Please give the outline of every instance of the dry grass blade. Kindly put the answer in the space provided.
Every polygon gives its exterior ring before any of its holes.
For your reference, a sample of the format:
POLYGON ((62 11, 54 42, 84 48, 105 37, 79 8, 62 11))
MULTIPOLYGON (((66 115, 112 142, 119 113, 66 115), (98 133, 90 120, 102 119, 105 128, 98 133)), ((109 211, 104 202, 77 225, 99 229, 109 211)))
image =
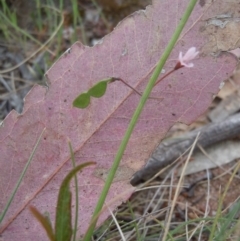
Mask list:
MULTIPOLYGON (((224 234, 226 238, 226 233, 223 232, 223 230, 227 231, 227 228, 224 226, 221 228, 220 229, 218 228, 219 231, 217 231, 217 227, 222 214, 222 210, 223 202, 226 196, 232 182, 236 175, 237 171, 239 171, 240 166, 240 162, 238 162, 238 164, 234 170, 227 183, 224 191, 219 201, 216 217, 215 216, 213 224, 212 226, 210 235, 209 240, 211 241, 216 239, 216 235, 218 232, 218 236, 223 237, 223 233, 224 234)), ((227 221, 229 221, 228 219, 227 221)))
POLYGON ((116 225, 120 235, 123 241, 126 241, 126 238, 125 238, 120 226, 116 218, 113 213, 110 209, 111 208, 107 207, 115 223, 115 225, 116 225))
POLYGON ((188 163, 191 157, 195 147, 197 143, 198 138, 200 134, 199 132, 193 144, 187 159, 185 163, 179 180, 177 188, 175 192, 175 194, 172 203, 168 219, 164 232, 163 239, 161 240, 165 241, 167 238, 168 232, 170 227, 171 219, 176 203, 180 190, 181 184, 183 180, 184 174, 188 163))
MULTIPOLYGON (((215 167, 217 167, 223 170, 225 172, 220 176, 227 174, 232 175, 231 170, 230 168, 230 170, 226 169, 219 164, 215 161, 214 160, 206 151, 201 145, 198 145, 199 150, 213 163, 217 166, 215 167)), ((240 177, 236 176, 236 178, 240 179, 240 177)))
MULTIPOLYGON (((2 74, 10 72, 18 68, 22 65, 28 61, 38 53, 44 49, 45 49, 48 44, 54 39, 58 32, 61 28, 64 22, 64 16, 65 15, 61 14, 62 17, 61 18, 60 24, 58 25, 56 29, 47 41, 39 48, 35 51, 29 56, 22 61, 16 65, 8 69, 1 71, 0 70, 0 74, 2 74)), ((58 11, 59 12, 56 8, 55 11, 58 11)))
MULTIPOLYGON (((207 218, 209 213, 208 209, 209 209, 210 192, 210 179, 209 170, 206 170, 207 174, 207 183, 208 181, 207 190, 206 206, 205 211, 204 218, 207 218)), ((201 241, 201 239, 203 228, 205 224, 205 223, 204 219, 201 223, 200 233, 199 234, 198 241, 201 241)))

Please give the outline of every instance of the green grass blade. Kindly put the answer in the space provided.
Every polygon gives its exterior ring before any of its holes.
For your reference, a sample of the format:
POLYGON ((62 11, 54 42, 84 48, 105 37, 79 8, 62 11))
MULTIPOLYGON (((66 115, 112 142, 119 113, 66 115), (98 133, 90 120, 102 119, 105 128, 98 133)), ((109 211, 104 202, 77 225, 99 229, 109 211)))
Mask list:
MULTIPOLYGON (((137 239, 137 240, 142 241, 141 235, 139 229, 138 224, 135 222, 133 222, 133 224, 135 231, 137 239)), ((135 220, 136 218, 135 214, 133 210, 130 202, 128 200, 127 205, 129 210, 132 217, 132 220, 135 220)))
POLYGON ((36 145, 35 145, 31 154, 23 170, 15 187, 5 207, 3 211, 0 216, 0 223, 1 223, 4 217, 5 216, 8 209, 17 191, 29 166, 34 156, 36 150, 38 146, 42 136, 45 130, 45 128, 44 128, 37 141, 36 145))
MULTIPOLYGON (((76 241, 76 236, 78 224, 78 211, 79 203, 78 194, 79 196, 78 191, 78 185, 77 174, 74 175, 75 189, 75 198, 76 196, 75 204, 76 208, 75 209, 75 217, 73 233, 73 239, 71 240, 76 241)), ((76 164, 74 154, 71 143, 69 140, 69 146, 71 157, 73 168, 77 167, 76 166, 76 164)))
POLYGON ((211 231, 209 239, 209 241, 211 241, 215 240, 216 231, 218 222, 219 222, 219 220, 222 216, 222 212, 221 212, 222 210, 223 202, 226 196, 226 194, 229 189, 229 187, 238 170, 239 170, 240 164, 239 162, 238 164, 234 170, 234 171, 231 176, 225 188, 224 192, 219 201, 217 212, 217 213, 214 220, 211 231))
POLYGON ((84 241, 90 241, 95 227, 97 222, 95 218, 100 212, 104 204, 107 195, 114 178, 116 172, 131 135, 143 109, 146 102, 163 67, 168 58, 180 35, 191 13, 197 2, 197 0, 190 0, 186 10, 181 19, 178 25, 161 58, 158 63, 143 94, 138 106, 134 113, 124 137, 121 143, 116 156, 113 164, 109 172, 108 176, 97 204, 94 211, 92 218, 91 224, 87 232, 84 237, 84 241))
POLYGON ((5 23, 6 24, 10 25, 9 26, 14 28, 17 32, 22 34, 34 42, 40 45, 41 47, 42 45, 42 43, 29 34, 23 29, 22 29, 8 18, 1 10, 0 12, 0 16, 5 23))
POLYGON ((77 172, 81 170, 87 166, 95 164, 94 162, 88 162, 83 164, 79 165, 70 172, 67 175, 64 179, 61 185, 58 196, 58 201, 57 205, 56 214, 55 231, 56 241, 70 241, 72 236, 71 209, 71 199, 70 182, 72 178, 77 172))
POLYGON ((226 216, 226 217, 220 224, 218 230, 220 231, 216 234, 215 239, 215 240, 222 241, 220 240, 224 241, 228 239, 232 231, 231 227, 233 223, 237 221, 237 219, 235 217, 239 211, 240 209, 240 201, 238 201, 226 216))
POLYGON ((77 25, 79 22, 81 32, 82 42, 84 45, 88 45, 87 36, 86 38, 85 28, 81 14, 78 7, 78 0, 71 0, 72 4, 73 18, 73 22, 74 32, 72 40, 72 42, 74 42, 78 40, 77 31, 77 25))
POLYGON ((102 11, 101 7, 99 7, 99 6, 95 0, 91 0, 91 1, 96 8, 102 19, 105 25, 110 32, 110 25, 108 21, 102 11))
POLYGON ((39 212, 35 207, 31 206, 30 205, 30 210, 31 212, 40 223, 41 223, 45 230, 48 236, 51 241, 56 241, 52 226, 50 220, 39 212))

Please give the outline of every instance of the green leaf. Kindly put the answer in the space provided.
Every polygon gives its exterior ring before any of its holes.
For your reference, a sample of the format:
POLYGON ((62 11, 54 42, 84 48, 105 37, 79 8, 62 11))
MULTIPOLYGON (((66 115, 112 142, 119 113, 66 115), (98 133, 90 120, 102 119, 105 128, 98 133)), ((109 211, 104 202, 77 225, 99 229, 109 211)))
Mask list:
POLYGON ((94 162, 88 162, 83 164, 76 167, 70 172, 68 174, 64 179, 61 185, 59 192, 56 213, 55 231, 56 241, 70 241, 72 236, 72 225, 71 220, 72 222, 71 213, 71 201, 70 182, 71 180, 77 172, 83 169, 84 167, 95 164, 94 162))
POLYGON ((48 217, 41 214, 35 207, 31 206, 30 205, 30 210, 31 212, 40 223, 41 223, 45 230, 48 236, 51 241, 56 241, 52 226, 50 221, 48 217))
POLYGON ((88 92, 87 93, 83 93, 78 96, 73 102, 73 106, 79 108, 83 109, 87 107, 90 103, 90 96, 88 92))
POLYGON ((105 93, 107 88, 107 86, 109 82, 112 78, 104 80, 103 80, 94 85, 92 88, 90 88, 88 92, 90 96, 97 98, 98 98, 102 97, 105 93))
POLYGON ((110 83, 116 80, 117 79, 112 77, 107 79, 102 80, 97 83, 92 87, 87 91, 89 92, 85 92, 79 95, 73 102, 73 106, 75 107, 84 109, 85 108, 90 104, 90 98, 91 96, 96 98, 100 98, 101 97, 105 94, 107 87, 108 83, 110 83))

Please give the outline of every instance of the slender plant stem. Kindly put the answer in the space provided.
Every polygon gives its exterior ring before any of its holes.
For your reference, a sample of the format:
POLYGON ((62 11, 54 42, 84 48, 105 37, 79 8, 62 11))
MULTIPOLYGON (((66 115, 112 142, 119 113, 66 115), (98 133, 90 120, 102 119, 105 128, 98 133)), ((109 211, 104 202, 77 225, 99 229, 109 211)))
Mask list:
POLYGON ((185 12, 173 35, 166 48, 154 71, 146 88, 134 113, 127 130, 119 148, 112 166, 108 174, 106 181, 99 199, 94 211, 92 218, 91 226, 89 228, 83 240, 86 241, 90 241, 97 221, 93 218, 98 215, 102 208, 111 185, 118 167, 131 135, 133 131, 139 117, 147 100, 162 69, 172 50, 176 43, 190 15, 192 11, 198 0, 190 0, 185 12))
POLYGON ((3 211, 0 216, 0 223, 1 223, 14 197, 22 181, 29 166, 33 158, 40 141, 43 134, 45 130, 45 128, 44 128, 39 137, 36 143, 28 160, 22 172, 14 189, 3 211))
MULTIPOLYGON (((78 217, 79 207, 78 209, 79 205, 79 200, 78 195, 79 197, 78 188, 78 183, 77 174, 74 175, 75 187, 75 214, 74 227, 72 241, 76 241, 76 236, 78 224, 78 217)), ((70 151, 71 157, 73 168, 73 170, 76 166, 75 158, 73 149, 72 148, 71 142, 69 141, 68 143, 70 151)))
POLYGON ((142 94, 129 84, 127 82, 120 78, 113 78, 113 81, 117 80, 120 81, 130 88, 139 95, 142 96, 142 94))
MULTIPOLYGON (((129 84, 127 82, 120 78, 117 78, 113 77, 113 80, 110 82, 116 81, 116 80, 120 81, 124 84, 130 88, 140 96, 142 96, 142 94, 129 84)), ((164 75, 158 80, 157 81, 154 85, 155 86, 165 78, 178 69, 175 68, 173 69, 164 75)), ((155 97, 151 97, 154 98, 155 100, 155 97)), ((149 98, 151 98, 150 96, 149 98)))
POLYGON ((175 71, 177 70, 175 68, 173 69, 160 78, 157 82, 155 82, 154 86, 155 86, 165 78, 175 71))
POLYGON ((215 238, 216 233, 217 225, 222 214, 222 210, 223 202, 226 196, 227 192, 229 189, 231 182, 232 184, 233 178, 234 178, 236 174, 239 169, 240 165, 240 163, 238 163, 238 164, 234 170, 225 188, 224 192, 219 201, 218 206, 216 217, 215 216, 214 221, 211 229, 210 236, 208 240, 211 241, 213 241, 216 237, 215 238))

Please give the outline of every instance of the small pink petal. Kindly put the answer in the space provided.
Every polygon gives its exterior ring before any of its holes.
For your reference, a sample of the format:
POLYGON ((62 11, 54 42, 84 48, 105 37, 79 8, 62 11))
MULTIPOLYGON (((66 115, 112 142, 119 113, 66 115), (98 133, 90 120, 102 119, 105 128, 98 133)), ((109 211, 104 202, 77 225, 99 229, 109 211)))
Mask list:
POLYGON ((194 65, 195 64, 189 62, 194 59, 198 54, 200 52, 196 51, 196 47, 192 47, 189 49, 188 50, 184 56, 183 55, 181 51, 179 54, 179 61, 182 66, 189 67, 193 67, 194 65))

